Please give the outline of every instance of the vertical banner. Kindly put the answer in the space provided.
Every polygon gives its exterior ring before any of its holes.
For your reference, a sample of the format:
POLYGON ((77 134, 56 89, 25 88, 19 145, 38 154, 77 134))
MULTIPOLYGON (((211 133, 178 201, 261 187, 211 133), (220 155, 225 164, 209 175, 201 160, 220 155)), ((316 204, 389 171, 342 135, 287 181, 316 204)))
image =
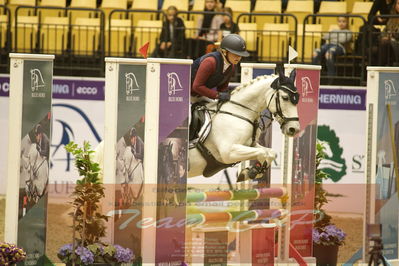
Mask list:
POLYGON ((191 66, 188 64, 172 64, 166 63, 160 65, 160 90, 159 113, 158 157, 158 189, 157 202, 160 203, 157 210, 157 218, 159 225, 157 229, 156 258, 156 262, 178 263, 184 261, 184 245, 185 239, 184 226, 179 226, 175 223, 185 219, 186 211, 185 204, 187 176, 188 168, 188 118, 190 103, 191 66), (175 225, 171 227, 166 225, 160 226, 168 220, 173 220, 175 225))
POLYGON ((107 163, 104 166, 104 181, 107 185, 108 194, 114 195, 114 199, 110 198, 111 202, 115 202, 115 211, 111 212, 114 216, 111 225, 111 237, 114 243, 131 248, 136 256, 141 256, 141 228, 134 225, 141 219, 141 209, 140 205, 144 183, 144 169, 143 165, 144 153, 144 124, 146 88, 146 60, 140 59, 106 58, 106 72, 105 109, 105 143, 104 158, 107 163), (126 226, 127 219, 131 219, 133 214, 134 220, 126 226))
POLYGON ((6 218, 5 237, 6 241, 16 243, 28 253, 24 265, 44 265, 45 261, 47 197, 47 185, 49 181, 49 155, 51 131, 51 109, 52 91, 53 63, 54 55, 10 54, 11 61, 10 82, 11 86, 10 93, 9 130, 8 175, 6 209, 6 218))
POLYGON ((185 224, 186 210, 185 205, 188 164, 188 125, 191 68, 192 60, 164 59, 149 58, 147 62, 147 86, 151 89, 146 92, 146 108, 144 169, 145 175, 144 186, 142 221, 156 221, 150 225, 146 225, 142 235, 143 257, 143 263, 156 263, 181 264, 185 258, 185 224))
MULTIPOLYGON (((398 259, 398 217, 399 213, 398 206, 399 164, 398 166, 399 146, 399 68, 387 67, 368 67, 367 94, 367 110, 368 116, 366 156, 366 161, 368 165, 366 172, 367 189, 366 196, 365 228, 369 224, 375 223, 382 224, 382 229, 381 236, 384 247, 383 254, 388 260, 398 259)), ((365 250, 369 250, 369 233, 366 229, 364 242, 365 246, 365 250)))
POLYGON ((300 131, 294 138, 284 137, 284 144, 282 160, 282 183, 287 186, 290 201, 287 205, 287 210, 291 213, 288 220, 290 231, 285 226, 279 236, 280 247, 279 255, 279 259, 284 261, 288 259, 289 255, 288 244, 291 243, 296 250, 300 253, 302 257, 308 257, 312 256, 312 236, 313 220, 314 188, 316 143, 318 102, 320 75, 321 66, 303 65, 291 65, 289 64, 284 66, 289 73, 296 68, 296 86, 300 95, 298 106, 298 111, 300 127, 300 131))
POLYGON ((252 249, 252 265, 258 266, 267 265, 274 265, 274 261, 275 253, 274 255, 275 241, 275 228, 274 227, 270 228, 252 229, 251 231, 252 237, 252 241, 251 245, 252 249))

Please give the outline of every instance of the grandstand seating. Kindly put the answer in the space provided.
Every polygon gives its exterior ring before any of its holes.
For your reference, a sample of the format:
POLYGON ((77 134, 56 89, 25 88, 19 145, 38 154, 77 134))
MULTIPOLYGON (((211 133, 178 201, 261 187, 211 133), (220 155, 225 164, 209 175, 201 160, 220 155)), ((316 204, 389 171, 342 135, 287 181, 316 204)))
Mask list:
POLYGON ((279 24, 269 23, 265 23, 262 34, 262 40, 261 57, 263 61, 270 61, 274 62, 283 60, 286 56, 289 42, 289 31, 290 25, 287 23, 279 24))
POLYGON ((162 21, 158 20, 154 21, 142 20, 140 20, 135 28, 135 33, 134 31, 135 39, 135 53, 137 57, 141 57, 139 50, 145 43, 149 42, 149 46, 148 51, 153 51, 155 48, 158 42, 159 37, 162 27, 162 21))
POLYGON ((0 48, 4 48, 6 46, 7 36, 8 17, 7 15, 6 15, 0 15, 0 48))
POLYGON ((302 59, 302 52, 304 53, 303 60, 305 62, 310 63, 312 60, 312 56, 314 49, 322 47, 321 46, 321 41, 322 33, 321 35, 322 29, 322 25, 314 24, 306 24, 305 27, 305 32, 303 32, 303 24, 299 24, 298 26, 297 35, 298 33, 297 40, 297 51, 299 55, 299 59, 302 59), (305 41, 304 39, 304 45, 302 45, 303 39, 304 37, 305 41))
MULTIPOLYGON (((141 1, 138 0, 134 1, 130 9, 133 10, 144 10, 157 11, 158 9, 158 0, 149 0, 141 1)), ((135 13, 130 13, 130 18, 132 21, 132 25, 137 25, 139 20, 157 20, 157 14, 155 13, 151 13, 133 12, 135 13)))
MULTIPOLYGON (((11 16, 11 21, 14 21, 14 18, 15 12, 18 6, 35 6, 36 4, 36 0, 9 0, 8 3, 7 7, 9 8, 11 16)), ((34 15, 34 9, 24 9, 26 8, 18 10, 18 15, 21 16, 27 16, 34 15)))
POLYGON ((240 29, 240 33, 239 33, 246 41, 247 50, 251 52, 255 52, 257 49, 257 38, 258 34, 257 29, 257 24, 255 23, 239 23, 238 25, 240 29))
MULTIPOLYGON (((319 14, 337 15, 342 14, 346 14, 347 12, 347 6, 346 2, 330 1, 322 1, 320 7, 319 14)), ((317 24, 321 24, 322 26, 323 31, 328 31, 328 30, 331 24, 332 25, 337 24, 337 17, 318 17, 317 20, 317 24)))
MULTIPOLYGON (((238 16, 242 13, 249 13, 251 10, 251 2, 248 0, 226 0, 225 6, 228 7, 230 7, 233 11, 233 20, 236 21, 238 16)), ((249 17, 247 16, 242 18, 241 18, 240 22, 249 22, 249 17)))
MULTIPOLYGON (((282 5, 281 0, 258 0, 256 3, 253 13, 281 13, 281 9, 282 5)), ((280 17, 274 16, 253 16, 252 21, 256 22, 258 27, 258 30, 262 30, 265 23, 279 23, 280 17)))
POLYGON ((39 16, 18 16, 16 27, 17 31, 16 35, 16 39, 14 47, 18 52, 34 52, 37 47, 37 37, 39 22, 39 16))
POLYGON ((101 22, 99 18, 76 18, 75 23, 72 24, 72 50, 75 55, 92 55, 98 51, 100 43, 100 24, 101 22))
MULTIPOLYGON (((367 17, 369 13, 373 3, 371 2, 354 2, 352 10, 352 14, 355 15, 359 15, 366 19, 367 21, 367 17)), ((358 18, 350 18, 349 25, 350 25, 350 29, 354 32, 358 32, 360 27, 365 23, 360 19, 358 18)))
MULTIPOLYGON (((72 23, 75 23, 77 18, 94 18, 96 14, 96 12, 92 12, 85 10, 71 10, 68 12, 68 16, 72 18, 71 19, 72 23)), ((70 7, 75 8, 86 8, 95 9, 96 7, 96 0, 72 0, 71 3, 70 7)))
POLYGON ((45 53, 61 55, 66 51, 68 42, 69 23, 69 19, 66 17, 45 17, 41 25, 41 51, 45 53))
MULTIPOLYGON (((38 9, 39 15, 42 23, 43 22, 46 17, 64 17, 65 15, 65 10, 61 9, 38 9)), ((66 0, 56 0, 58 1, 50 0, 43 0, 40 2, 40 6, 47 7, 56 7, 65 8, 66 6, 66 0)))
MULTIPOLYGON (((302 24, 304 20, 304 18, 308 15, 313 14, 314 2, 314 1, 305 0, 305 1, 299 0, 301 1, 289 1, 288 4, 287 8, 286 13, 290 13, 296 16, 297 18, 297 24, 302 24)), ((290 30, 295 30, 295 26, 294 22, 292 18, 286 18, 285 23, 289 23, 290 27, 290 30)))
MULTIPOLYGON (((126 10, 127 8, 127 0, 117 0, 119 1, 111 0, 103 0, 101 4, 100 9, 103 11, 105 15, 106 25, 108 25, 108 22, 109 16, 112 11, 113 10, 118 9, 122 9, 126 10)), ((113 19, 118 19, 116 18, 123 19, 125 14, 119 14, 119 16, 117 15, 113 15, 113 19)))
POLYGON ((109 24, 106 28, 105 35, 107 41, 111 37, 112 42, 110 47, 108 41, 105 42, 106 48, 106 53, 110 56, 125 56, 131 49, 131 42, 132 44, 131 38, 132 30, 131 32, 132 26, 132 21, 128 19, 112 19, 110 24, 111 28, 111 36, 109 36, 109 32, 108 30, 109 24))

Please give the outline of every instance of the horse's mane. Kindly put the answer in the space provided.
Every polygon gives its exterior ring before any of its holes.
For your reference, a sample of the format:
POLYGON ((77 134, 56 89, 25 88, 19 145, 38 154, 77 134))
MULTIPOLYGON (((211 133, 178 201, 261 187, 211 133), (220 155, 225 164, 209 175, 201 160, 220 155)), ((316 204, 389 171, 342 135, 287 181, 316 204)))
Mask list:
POLYGON ((242 84, 236 87, 231 93, 232 95, 238 92, 242 89, 247 87, 253 84, 258 81, 266 79, 271 77, 275 77, 277 76, 273 74, 271 75, 264 75, 258 76, 250 81, 242 84))

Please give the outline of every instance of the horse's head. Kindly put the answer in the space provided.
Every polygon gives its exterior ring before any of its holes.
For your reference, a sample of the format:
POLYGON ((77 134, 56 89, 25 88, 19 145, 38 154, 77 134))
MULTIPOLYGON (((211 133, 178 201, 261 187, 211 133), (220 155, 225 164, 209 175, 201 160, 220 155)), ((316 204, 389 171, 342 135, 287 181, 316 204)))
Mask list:
POLYGON ((272 82, 271 86, 274 90, 274 92, 268 100, 268 110, 272 113, 276 120, 280 124, 283 134, 289 136, 293 136, 298 133, 300 128, 298 114, 297 110, 297 106, 299 99, 299 94, 294 84, 295 80, 296 71, 294 69, 291 73, 289 78, 284 75, 283 68, 279 68, 279 77, 272 82))

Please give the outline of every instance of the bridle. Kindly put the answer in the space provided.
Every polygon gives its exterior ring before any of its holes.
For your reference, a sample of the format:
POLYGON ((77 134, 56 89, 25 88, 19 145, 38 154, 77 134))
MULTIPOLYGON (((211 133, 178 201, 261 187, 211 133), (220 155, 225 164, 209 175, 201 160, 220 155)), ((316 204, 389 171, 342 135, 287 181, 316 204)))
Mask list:
MULTIPOLYGON (((282 90, 288 93, 290 102, 295 105, 297 105, 299 101, 299 93, 295 90, 283 84, 281 85, 277 84, 277 86, 273 86, 273 85, 276 81, 272 82, 272 88, 276 90, 275 91, 269 101, 267 108, 269 111, 269 107, 271 102, 275 97, 276 111, 277 112, 272 113, 273 118, 274 117, 278 117, 277 116, 281 119, 280 128, 281 128, 286 124, 291 121, 299 121, 299 117, 286 117, 283 113, 281 108, 280 95, 280 90, 282 90)), ((272 118, 271 118, 272 121, 274 119, 272 118)))

